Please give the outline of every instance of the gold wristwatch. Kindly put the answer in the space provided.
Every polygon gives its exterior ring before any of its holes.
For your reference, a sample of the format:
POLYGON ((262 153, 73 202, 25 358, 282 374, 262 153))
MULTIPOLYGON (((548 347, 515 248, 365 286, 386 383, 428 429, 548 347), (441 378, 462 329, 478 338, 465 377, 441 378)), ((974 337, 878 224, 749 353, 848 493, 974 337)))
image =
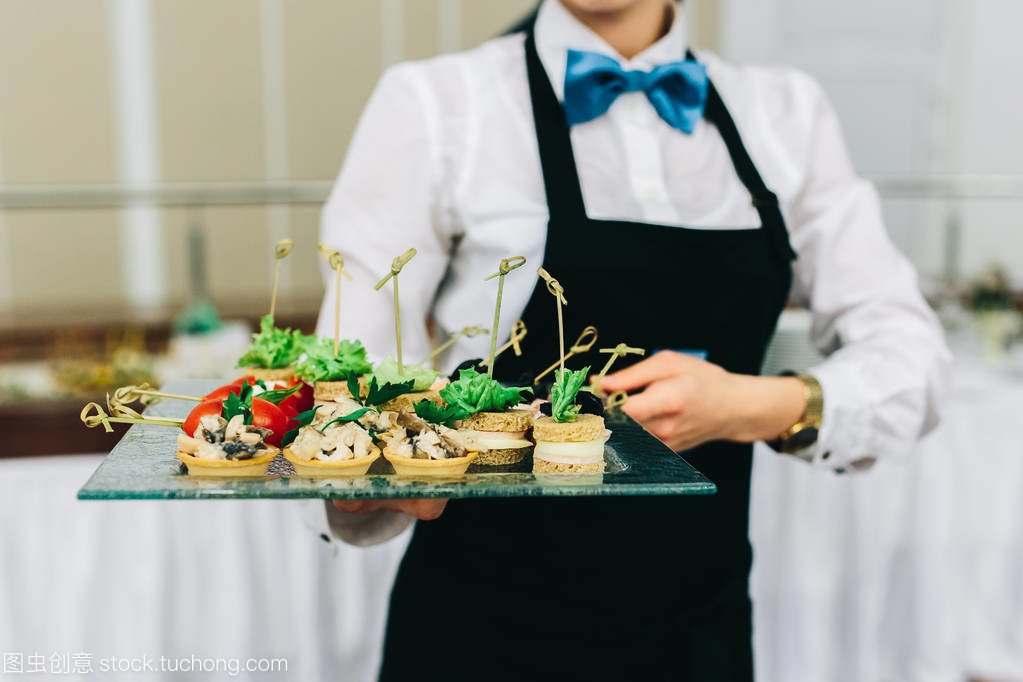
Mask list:
POLYGON ((773 441, 767 442, 770 447, 780 453, 796 453, 809 447, 817 441, 822 419, 823 407, 823 394, 821 386, 815 378, 808 374, 790 371, 781 372, 780 376, 792 376, 802 381, 806 403, 805 411, 799 421, 781 434, 773 441))

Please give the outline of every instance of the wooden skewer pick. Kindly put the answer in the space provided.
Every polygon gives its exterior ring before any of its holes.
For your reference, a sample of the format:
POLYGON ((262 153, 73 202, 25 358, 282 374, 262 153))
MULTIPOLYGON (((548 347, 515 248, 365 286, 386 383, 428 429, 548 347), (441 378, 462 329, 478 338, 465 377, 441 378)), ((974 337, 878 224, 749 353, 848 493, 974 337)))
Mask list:
MULTIPOLYGON (((563 354, 560 364, 564 372, 564 360, 578 354, 589 351, 595 343, 597 339, 597 329, 592 325, 586 327, 572 346, 567 354, 563 354)), ((559 366, 559 362, 556 362, 535 377, 533 384, 538 384, 541 379, 550 372, 559 366)))
POLYGON ((273 286, 269 316, 274 317, 277 296, 280 268, 280 262, 290 251, 293 247, 294 243, 292 239, 285 238, 278 241, 275 246, 275 265, 273 286))
POLYGON ((628 394, 624 391, 617 391, 610 394, 607 399, 606 404, 607 408, 619 408, 623 406, 628 399, 628 394))
POLYGON ((617 358, 630 354, 645 355, 645 349, 630 347, 623 343, 619 343, 613 348, 600 349, 599 353, 611 353, 609 359, 596 378, 595 384, 598 386, 617 358))
MULTIPOLYGON (((564 372, 565 351, 564 346, 563 319, 563 306, 567 306, 567 301, 564 296, 564 290, 561 284, 554 278, 542 267, 538 269, 538 275, 546 281, 548 290, 555 298, 557 311, 559 338, 559 347, 560 369, 564 372)), ((538 381, 538 376, 534 383, 538 381)), ((540 376, 547 373, 543 372, 540 376)))
POLYGON ((488 368, 488 374, 492 379, 494 363, 496 355, 497 339, 503 291, 504 279, 509 272, 525 264, 526 258, 522 256, 515 256, 517 257, 505 258, 500 261, 498 272, 486 277, 483 281, 488 281, 495 277, 499 278, 498 290, 495 308, 494 322, 491 331, 491 339, 489 359, 487 364, 488 368))
POLYGON ((204 398, 197 396, 190 396, 166 393, 155 390, 147 383, 137 385, 129 385, 117 388, 112 396, 108 397, 108 406, 111 411, 116 413, 122 410, 123 406, 142 400, 144 396, 184 400, 195 402, 201 402, 204 398))
POLYGON ((403 376, 403 368, 401 342, 400 313, 399 293, 398 284, 398 275, 402 269, 417 253, 416 248, 410 248, 404 253, 393 260, 391 266, 390 272, 374 286, 374 290, 380 290, 388 280, 393 279, 393 286, 395 317, 396 351, 396 356, 399 376, 403 376))
POLYGON ((352 279, 351 275, 344 269, 344 259, 337 250, 328 247, 322 243, 318 243, 318 250, 326 257, 331 268, 335 271, 336 275, 335 310, 334 341, 333 353, 337 357, 339 346, 340 293, 341 285, 341 277, 343 273, 350 280, 352 279))
POLYGON ((111 423, 127 423, 131 424, 140 423, 161 426, 175 426, 180 427, 185 421, 168 418, 156 418, 113 416, 108 415, 99 404, 90 401, 83 409, 80 415, 81 421, 89 428, 94 428, 102 425, 107 432, 112 432, 111 423), (89 414, 94 410, 96 414, 89 414))
POLYGON ((488 329, 478 326, 470 326, 462 329, 451 334, 449 339, 432 350, 428 356, 418 364, 424 365, 456 342, 459 338, 464 337, 468 338, 470 337, 488 333, 488 329))
MULTIPOLYGON (((521 356, 522 352, 520 343, 525 337, 527 333, 526 326, 522 320, 517 320, 514 325, 511 333, 510 340, 495 351, 494 358, 499 357, 507 348, 512 348, 516 356, 521 356)), ((489 362, 485 360, 479 365, 486 366, 489 362)))

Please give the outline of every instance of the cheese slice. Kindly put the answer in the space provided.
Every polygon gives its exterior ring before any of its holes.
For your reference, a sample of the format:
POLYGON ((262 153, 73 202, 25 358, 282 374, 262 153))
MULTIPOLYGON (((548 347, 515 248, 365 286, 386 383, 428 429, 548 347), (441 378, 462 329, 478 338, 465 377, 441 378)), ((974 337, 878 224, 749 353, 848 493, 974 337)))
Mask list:
POLYGON ((610 436, 610 431, 605 431, 605 435, 599 439, 583 442, 555 442, 541 441, 537 443, 534 449, 534 457, 550 462, 568 464, 582 464, 602 461, 604 456, 604 445, 610 436))
POLYGON ((514 449, 532 446, 532 442, 525 439, 525 431, 515 432, 493 432, 472 430, 466 429, 459 432, 464 435, 471 445, 470 449, 485 450, 514 449))

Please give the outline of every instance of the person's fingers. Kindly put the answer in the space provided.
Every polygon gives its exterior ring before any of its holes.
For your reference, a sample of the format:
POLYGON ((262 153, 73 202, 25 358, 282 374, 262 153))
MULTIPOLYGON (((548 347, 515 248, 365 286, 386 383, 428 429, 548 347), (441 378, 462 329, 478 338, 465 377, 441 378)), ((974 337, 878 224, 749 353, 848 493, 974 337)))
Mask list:
POLYGON ((344 513, 371 513, 383 509, 409 514, 421 520, 434 520, 440 517, 446 506, 448 499, 390 499, 388 500, 337 500, 333 501, 335 508, 344 513))
POLYGON ((363 500, 334 500, 333 503, 337 510, 344 513, 366 513, 365 507, 367 502, 363 500))
POLYGON ((438 519, 442 514, 448 501, 447 499, 434 499, 423 499, 413 500, 416 502, 414 515, 420 520, 427 521, 438 519))
POLYGON ((655 381, 672 376, 678 373, 677 364, 678 354, 662 351, 629 367, 605 376, 600 385, 605 392, 610 393, 617 391, 631 391, 639 389, 655 381))
POLYGON ((671 390, 671 383, 664 381, 654 381, 642 392, 630 396, 622 408, 627 414, 642 425, 646 426, 654 418, 669 414, 676 410, 677 405, 680 401, 671 390))

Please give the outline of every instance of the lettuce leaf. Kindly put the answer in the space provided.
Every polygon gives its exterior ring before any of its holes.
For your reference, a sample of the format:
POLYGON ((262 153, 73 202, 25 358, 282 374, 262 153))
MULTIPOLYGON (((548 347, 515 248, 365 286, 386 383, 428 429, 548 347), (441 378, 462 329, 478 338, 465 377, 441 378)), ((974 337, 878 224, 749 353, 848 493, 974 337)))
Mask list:
POLYGON ((439 373, 434 370, 412 365, 404 365, 403 373, 399 376, 397 363, 394 358, 388 357, 378 363, 372 375, 382 384, 391 383, 403 383, 409 380, 415 380, 413 391, 426 391, 438 377, 439 373))
POLYGON ((576 420, 580 410, 580 406, 575 401, 579 391, 588 376, 590 368, 586 367, 577 371, 557 370, 555 374, 555 381, 551 390, 552 416, 556 422, 572 422, 576 420))
POLYGON ((281 329, 274 326, 274 317, 266 314, 261 320, 259 333, 253 334, 253 341, 249 349, 238 361, 237 366, 270 369, 275 369, 287 367, 297 360, 303 349, 303 341, 305 337, 299 330, 281 329))
POLYGON ((372 370, 372 365, 368 362, 365 349, 359 341, 340 340, 338 346, 338 354, 334 354, 332 339, 323 338, 304 345, 306 356, 295 368, 296 375, 308 383, 319 381, 341 381, 346 379, 349 374, 364 375, 372 370))
POLYGON ((484 373, 479 373, 473 368, 459 370, 459 379, 445 386, 440 392, 442 398, 449 405, 460 409, 466 416, 484 411, 503 411, 523 401, 521 393, 529 389, 522 387, 511 387, 507 388, 484 373))

